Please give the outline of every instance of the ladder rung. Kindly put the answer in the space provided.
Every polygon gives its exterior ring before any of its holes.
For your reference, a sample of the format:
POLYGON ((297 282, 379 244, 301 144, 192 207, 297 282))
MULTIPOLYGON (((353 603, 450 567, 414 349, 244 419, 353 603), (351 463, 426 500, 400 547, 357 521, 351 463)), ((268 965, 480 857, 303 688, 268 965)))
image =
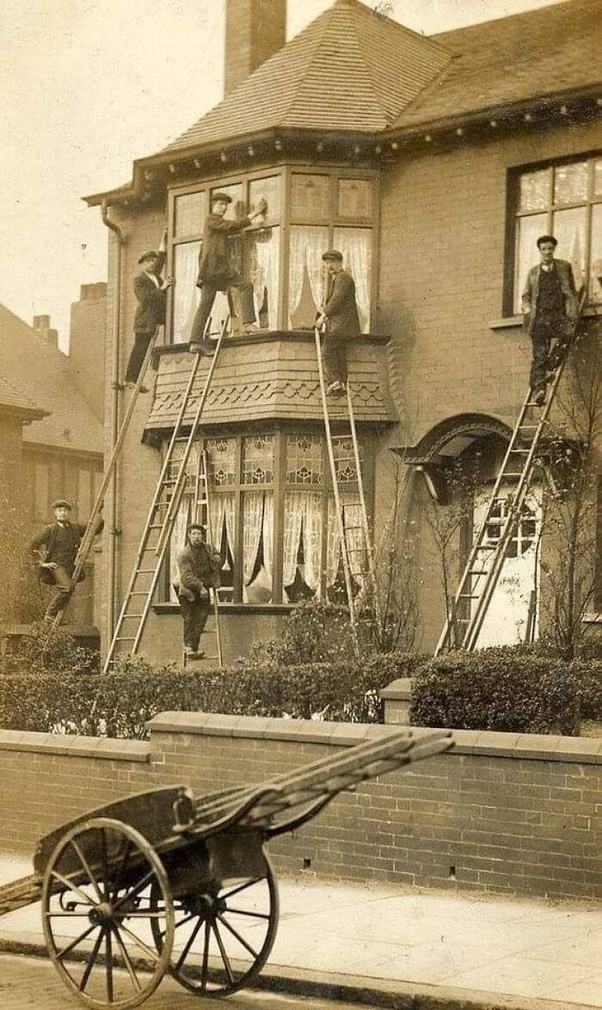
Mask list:
POLYGON ((480 597, 479 595, 472 594, 462 593, 458 595, 458 599, 473 599, 477 600, 481 598, 480 597))
POLYGON ((503 476, 505 477, 512 478, 519 478, 523 476, 524 471, 522 472, 504 472, 503 476))
POLYGON ((148 594, 148 590, 131 590, 130 595, 131 596, 140 595, 144 596, 148 594))
POLYGON ((469 575, 474 576, 484 576, 488 574, 490 570, 480 570, 470 569, 468 572, 469 575))
POLYGON ((135 641, 135 636, 116 636, 115 641, 115 642, 126 641, 135 641))
POLYGON ((139 575, 146 574, 154 574, 156 570, 157 569, 138 569, 136 573, 135 572, 135 577, 139 575))
POLYGON ((141 613, 127 613, 122 616, 122 622, 123 620, 132 619, 139 619, 145 616, 141 613))

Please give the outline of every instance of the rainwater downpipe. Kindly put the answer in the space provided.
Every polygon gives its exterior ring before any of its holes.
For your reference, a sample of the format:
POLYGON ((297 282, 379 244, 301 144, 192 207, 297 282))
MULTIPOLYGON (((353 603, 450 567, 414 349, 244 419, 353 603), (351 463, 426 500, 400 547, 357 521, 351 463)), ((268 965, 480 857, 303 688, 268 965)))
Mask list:
MULTIPOLYGON (((107 201, 103 199, 101 207, 102 222, 117 236, 115 279, 113 298, 112 331, 114 338, 114 351, 112 359, 112 369, 110 383, 111 394, 110 409, 110 438, 111 450, 116 443, 119 430, 119 396, 121 310, 122 292, 123 248, 126 242, 122 230, 115 222, 111 221, 108 214, 109 208, 107 201)), ((117 476, 118 470, 117 465, 109 487, 107 517, 108 545, 106 598, 107 602, 106 613, 106 648, 112 640, 114 631, 115 615, 114 605, 116 589, 116 538, 118 534, 117 519, 117 476)))

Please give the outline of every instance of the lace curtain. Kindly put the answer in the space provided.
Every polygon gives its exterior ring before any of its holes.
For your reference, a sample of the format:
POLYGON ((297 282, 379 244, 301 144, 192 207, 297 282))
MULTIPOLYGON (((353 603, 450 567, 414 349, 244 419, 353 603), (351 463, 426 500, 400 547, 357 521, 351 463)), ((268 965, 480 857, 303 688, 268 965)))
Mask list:
POLYGON ((267 329, 272 330, 278 329, 279 287, 280 249, 280 228, 271 228, 264 231, 254 232, 249 235, 249 256, 250 278, 253 285, 257 319, 267 293, 267 329))
POLYGON ((321 256, 328 246, 328 228, 312 226, 292 226, 290 234, 289 287, 289 325, 292 329, 292 318, 299 306, 302 292, 304 273, 306 268, 315 305, 317 309, 323 300, 323 266, 321 256))
MULTIPOLYGON (((361 505, 349 505, 357 498, 353 492, 341 495, 341 500, 348 503, 344 510, 344 517, 350 570, 354 580, 363 587, 367 562, 362 525, 361 505)), ((327 577, 327 585, 332 586, 336 580, 341 557, 340 540, 334 498, 329 498, 328 505, 327 577)))
POLYGON ((195 286, 198 274, 198 262, 201 243, 197 241, 175 246, 175 284, 173 290, 174 304, 172 341, 175 343, 188 342, 194 317, 200 296, 200 290, 195 286))
POLYGON ((273 562, 273 494, 262 491, 244 493, 243 503, 243 602, 269 602, 272 594, 273 562), (262 568, 251 584, 252 577, 256 565, 260 544, 263 546, 263 561, 262 568))
POLYGON ((170 600, 177 601, 177 597, 172 584, 179 581, 179 572, 177 564, 177 557, 180 551, 184 548, 186 539, 186 530, 190 520, 190 511, 191 501, 189 497, 183 496, 175 518, 172 534, 170 539, 169 560, 169 591, 168 595, 170 600))
POLYGON ((318 593, 320 588, 320 572, 322 533, 322 497, 320 493, 301 491, 287 491, 284 497, 283 569, 283 586, 290 586, 294 581, 301 538, 303 534, 304 579, 309 588, 318 593))
POLYGON ((225 524, 228 548, 231 556, 235 558, 235 497, 233 492, 225 492, 217 494, 212 494, 210 498, 210 510, 208 539, 216 548, 220 549, 222 533, 225 524))
POLYGON ((354 279, 356 288, 356 299, 359 313, 361 332, 368 333, 370 328, 371 284, 372 234, 371 229, 349 228, 335 228, 334 233, 334 246, 343 254, 345 267, 354 279))

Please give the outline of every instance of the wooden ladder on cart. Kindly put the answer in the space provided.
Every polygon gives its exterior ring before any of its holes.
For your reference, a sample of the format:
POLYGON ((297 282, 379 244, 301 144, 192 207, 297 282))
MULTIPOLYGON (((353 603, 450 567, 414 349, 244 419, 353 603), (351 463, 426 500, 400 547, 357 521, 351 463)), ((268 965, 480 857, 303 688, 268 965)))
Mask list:
POLYGON ((348 607, 356 651, 359 650, 357 609, 353 591, 353 577, 354 571, 363 578, 368 589, 370 601, 378 621, 380 622, 380 613, 374 551, 369 524, 364 489, 360 454, 354 415, 350 383, 346 383, 346 400, 349 425, 349 434, 336 437, 337 447, 333 438, 324 373, 319 330, 314 329, 321 399, 333 492, 337 527, 348 607), (357 476, 357 498, 351 501, 343 500, 339 476, 340 455, 337 459, 337 449, 347 455, 350 442, 352 448, 355 472, 357 476), (362 557, 365 566, 360 572, 351 560, 356 556, 362 557))
MULTIPOLYGON (((131 420, 133 416, 141 389, 162 327, 157 327, 150 341, 135 385, 108 462, 83 536, 76 555, 73 573, 71 577, 71 590, 75 588, 84 569, 93 546, 106 492, 115 470, 131 420)), ((58 612, 49 628, 45 646, 47 650, 54 633, 62 621, 66 607, 58 612)))
POLYGON ((565 340, 556 345, 557 357, 551 352, 554 365, 545 403, 540 405, 535 402, 533 391, 529 389, 523 403, 480 527, 475 537, 453 601, 450 606, 446 622, 435 651, 435 656, 443 651, 460 648, 469 651, 476 649, 480 633, 532 483, 536 469, 540 466, 539 451, 569 352, 577 337, 585 300, 582 294, 577 315, 565 340), (501 485, 516 481, 516 488, 501 522, 493 515, 499 504, 501 485), (497 540, 493 544, 488 533, 494 521, 497 525, 497 540))
MULTIPOLYGON (((192 397, 201 357, 195 353, 186 388, 142 534, 131 576, 104 663, 103 672, 108 672, 118 652, 134 654, 138 651, 182 499, 190 480, 188 466, 224 336, 229 326, 229 316, 223 323, 192 422, 186 421, 186 413, 192 397)), ((207 473, 205 456, 199 463, 195 485, 196 508, 206 508, 207 473)), ((214 594, 214 612, 217 631, 219 627, 217 602, 214 594)), ((221 644, 219 650, 221 662, 221 644)))

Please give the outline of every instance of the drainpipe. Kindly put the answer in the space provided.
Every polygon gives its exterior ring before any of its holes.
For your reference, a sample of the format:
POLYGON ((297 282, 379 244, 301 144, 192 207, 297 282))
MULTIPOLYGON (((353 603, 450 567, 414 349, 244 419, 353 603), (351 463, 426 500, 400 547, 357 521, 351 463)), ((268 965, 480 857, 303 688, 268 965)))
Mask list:
MULTIPOLYGON (((112 331, 114 335, 114 349, 111 379, 110 428, 111 450, 116 443, 119 429, 119 405, 118 394, 120 362, 121 298, 122 292, 123 248, 126 242, 122 230, 108 216, 109 207, 107 201, 103 199, 101 207, 102 222, 117 236, 115 280, 113 303, 112 331)), ((117 466, 115 468, 108 495, 107 526, 108 533, 107 584, 106 588, 107 610, 106 637, 108 642, 112 641, 115 621, 114 604, 116 589, 116 547, 117 525, 117 466)))

